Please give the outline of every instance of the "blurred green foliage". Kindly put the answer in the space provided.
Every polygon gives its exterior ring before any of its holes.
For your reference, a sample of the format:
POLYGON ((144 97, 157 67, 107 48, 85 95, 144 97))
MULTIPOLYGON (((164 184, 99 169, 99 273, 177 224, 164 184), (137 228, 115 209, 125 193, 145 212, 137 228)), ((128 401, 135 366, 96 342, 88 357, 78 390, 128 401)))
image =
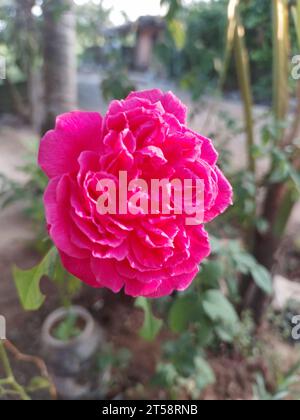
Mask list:
MULTIPOLYGON (((206 388, 215 382, 215 376, 207 357, 210 352, 227 349, 230 354, 236 350, 247 356, 254 353, 253 333, 254 329, 254 323, 250 313, 244 313, 239 317, 234 307, 239 303, 238 280, 240 274, 252 273, 257 285, 267 293, 271 293, 272 289, 271 277, 267 271, 255 261, 253 257, 247 253, 240 242, 235 240, 219 240, 215 238, 211 238, 213 252, 211 259, 203 262, 198 277, 186 291, 160 302, 154 302, 154 308, 163 319, 167 319, 168 326, 175 338, 168 340, 164 345, 162 359, 158 365, 156 374, 152 383, 163 388, 168 392, 169 397, 177 399, 184 395, 197 400, 206 388)), ((148 325, 145 321, 144 329, 148 325)), ((157 324, 157 319, 152 316, 157 324)), ((151 310, 148 305, 147 311, 151 310)), ((154 333, 152 339, 156 338, 154 333)))
POLYGON ((102 52, 103 54, 103 64, 104 75, 101 82, 101 91, 104 98, 107 101, 114 99, 125 99, 131 91, 136 90, 136 87, 129 75, 131 60, 131 56, 134 50, 134 46, 136 41, 136 35, 131 33, 126 36, 115 34, 113 38, 107 37, 105 47, 102 52))
POLYGON ((26 0, 23 5, 22 2, 13 0, 1 0, 0 5, 0 54, 6 58, 7 69, 7 73, 13 82, 25 81, 29 70, 34 68, 41 63, 40 52, 41 54, 41 33, 39 29, 41 21, 39 17, 34 17, 31 13, 31 6, 35 4, 34 0, 26 0))
POLYGON ((282 373, 278 373, 276 380, 275 388, 272 393, 267 389, 265 378, 260 374, 256 374, 256 382, 253 386, 254 399, 261 401, 272 401, 295 400, 299 400, 300 393, 299 388, 299 379, 300 362, 298 362, 290 368, 288 372, 282 373))
MULTIPOLYGON (((228 0, 211 0, 207 2, 198 2, 188 7, 177 7, 171 14, 172 20, 177 20, 177 29, 174 36, 174 24, 168 23, 166 35, 156 48, 156 52, 160 61, 164 64, 168 76, 177 80, 180 86, 191 91, 196 100, 209 89, 213 89, 217 87, 224 57, 226 39, 224 35, 226 33, 228 0), (179 20, 185 32, 185 43, 178 48, 178 37, 182 38, 178 24, 179 20)), ((247 0, 242 2, 240 11, 246 32, 246 43, 250 57, 251 77, 253 84, 253 92, 256 102, 270 102, 272 94, 272 61, 273 57, 272 44, 272 1, 247 0)), ((233 63, 231 63, 226 84, 227 90, 238 90, 237 78, 233 63)), ((290 22, 292 39, 292 46, 296 52, 296 32, 292 22, 290 22)))
POLYGON ((177 79, 181 86, 192 91, 195 98, 198 98, 203 92, 207 85, 216 83, 218 76, 218 65, 223 58, 223 54, 225 43, 224 34, 226 30, 227 18, 226 3, 222 0, 220 2, 200 3, 187 8, 179 9, 176 15, 176 20, 182 22, 185 33, 185 42, 182 48, 178 48, 178 44, 172 30, 172 23, 169 22, 168 29, 164 38, 156 48, 157 54, 161 62, 165 64, 168 76, 177 79))
POLYGON ((96 61, 100 59, 100 50, 103 46, 105 42, 104 32, 104 28, 106 28, 109 22, 110 9, 104 9, 101 3, 97 5, 91 2, 77 6, 75 10, 77 26, 77 36, 78 52, 80 60, 85 63, 96 61))
POLYGON ((47 177, 37 165, 37 150, 38 144, 32 144, 37 141, 29 139, 28 151, 25 164, 21 167, 15 169, 22 177, 22 181, 15 181, 0 173, 0 209, 4 208, 17 202, 22 202, 25 214, 33 221, 37 235, 37 240, 39 241, 43 240, 46 234, 44 209, 43 200, 43 195, 47 185, 48 181, 47 177))
POLYGON ((126 98, 130 92, 135 90, 135 85, 131 81, 129 77, 128 72, 126 68, 116 68, 111 75, 107 74, 103 79, 101 85, 101 89, 104 99, 107 101, 114 99, 118 99, 120 100, 126 98))

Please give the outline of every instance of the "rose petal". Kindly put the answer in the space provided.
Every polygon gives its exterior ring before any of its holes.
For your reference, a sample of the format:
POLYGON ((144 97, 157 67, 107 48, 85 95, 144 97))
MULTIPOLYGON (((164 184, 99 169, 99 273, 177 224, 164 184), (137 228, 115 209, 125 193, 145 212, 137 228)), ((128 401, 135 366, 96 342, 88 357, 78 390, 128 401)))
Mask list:
POLYGON ((101 287, 97 281, 91 269, 90 259, 80 260, 76 258, 73 258, 61 251, 59 251, 61 257, 62 263, 66 270, 79 279, 91 286, 97 288, 101 287))
POLYGON ((42 140, 40 145, 38 161, 40 166, 45 173, 51 178, 78 170, 78 158, 83 151, 94 151, 100 153, 102 148, 101 142, 102 122, 102 118, 100 114, 87 112, 74 112, 62 115, 57 118, 55 129, 47 133, 42 140))

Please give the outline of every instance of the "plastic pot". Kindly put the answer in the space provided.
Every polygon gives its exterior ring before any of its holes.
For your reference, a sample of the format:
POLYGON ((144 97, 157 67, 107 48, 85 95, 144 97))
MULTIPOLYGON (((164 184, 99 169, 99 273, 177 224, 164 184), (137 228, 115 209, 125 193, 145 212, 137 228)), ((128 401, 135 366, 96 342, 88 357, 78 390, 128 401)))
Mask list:
POLYGON ((57 309, 48 316, 43 325, 41 336, 42 352, 49 368, 50 373, 57 388, 58 393, 61 398, 68 399, 80 399, 89 397, 96 392, 99 399, 104 396, 105 392, 101 384, 105 375, 98 372, 95 365, 97 356, 104 344, 103 333, 91 315, 85 308, 78 306, 71 306, 73 307, 57 309), (61 341, 53 336, 53 332, 56 326, 62 321, 67 318, 70 314, 74 314, 81 326, 81 333, 68 341, 61 341))

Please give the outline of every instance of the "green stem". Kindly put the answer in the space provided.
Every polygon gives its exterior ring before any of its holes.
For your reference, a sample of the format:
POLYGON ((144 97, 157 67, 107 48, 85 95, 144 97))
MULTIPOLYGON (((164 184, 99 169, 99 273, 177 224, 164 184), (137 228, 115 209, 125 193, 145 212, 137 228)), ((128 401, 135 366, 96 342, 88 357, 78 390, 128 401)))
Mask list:
POLYGON ((239 14, 237 17, 237 25, 235 33, 235 54, 238 77, 241 95, 242 94, 245 125, 245 129, 247 137, 247 146, 248 168, 255 178, 256 170, 256 164, 253 152, 253 148, 255 143, 254 138, 253 109, 253 99, 251 86, 251 82, 249 60, 248 49, 247 51, 245 40, 245 29, 240 20, 239 14))
POLYGON ((283 236, 286 229, 287 224, 289 220, 293 209, 298 200, 298 195, 295 190, 296 189, 291 186, 290 185, 282 201, 282 204, 278 212, 273 228, 274 235, 275 235, 280 238, 283 236))
POLYGON ((13 373, 8 357, 7 353, 5 349, 3 341, 0 341, 0 359, 2 363, 7 379, 5 380, 8 380, 14 376, 13 373))
MULTIPOLYGON (((288 0, 273 0, 273 52, 274 50, 273 59, 273 108, 275 119, 278 124, 284 121, 288 110, 289 98, 289 87, 288 83, 289 75, 289 54, 290 50, 289 33, 289 15, 288 0)), ((278 143, 283 137, 285 129, 281 128, 280 127, 278 135, 278 143)))
MULTIPOLYGON (((248 171, 252 174, 255 186, 256 184, 256 161, 253 153, 253 149, 255 144, 253 111, 253 97, 251 85, 251 80, 249 60, 249 56, 245 40, 245 29, 241 22, 239 14, 237 12, 236 20, 237 25, 235 31, 234 46, 237 74, 242 98, 247 144, 248 171)), ((254 200, 255 205, 253 209, 251 226, 248 230, 247 235, 247 242, 249 250, 252 251, 254 244, 254 237, 256 214, 257 209, 256 206, 256 200, 254 200)))
MULTIPOLYGON (((1 385, 9 385, 22 400, 30 400, 30 398, 23 387, 17 382, 14 376, 6 350, 4 346, 4 342, 0 340, 0 362, 2 363, 4 371, 6 377, 5 379, 1 379, 0 384, 1 385)), ((6 392, 9 394, 10 392, 11 391, 6 392)))

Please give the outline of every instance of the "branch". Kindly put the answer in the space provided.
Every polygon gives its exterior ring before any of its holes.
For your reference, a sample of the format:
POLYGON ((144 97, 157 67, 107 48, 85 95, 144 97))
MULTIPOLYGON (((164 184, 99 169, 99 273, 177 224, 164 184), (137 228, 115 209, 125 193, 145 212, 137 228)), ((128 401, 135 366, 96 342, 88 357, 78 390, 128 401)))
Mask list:
POLYGON ((3 385, 5 386, 6 385, 11 387, 16 395, 17 395, 23 400, 30 400, 30 398, 23 387, 17 382, 14 376, 8 357, 5 347, 4 343, 0 340, 0 361, 2 362, 4 370, 6 377, 4 380, 1 380, 1 393, 3 393, 7 394, 7 393, 4 387, 3 389, 3 385))
POLYGON ((38 368, 42 376, 46 378, 49 382, 49 390, 50 394, 53 399, 57 399, 57 391, 54 384, 49 375, 48 370, 44 361, 38 357, 24 354, 19 351, 8 339, 4 343, 5 346, 8 351, 13 354, 16 359, 23 362, 35 364, 37 368, 38 368))

